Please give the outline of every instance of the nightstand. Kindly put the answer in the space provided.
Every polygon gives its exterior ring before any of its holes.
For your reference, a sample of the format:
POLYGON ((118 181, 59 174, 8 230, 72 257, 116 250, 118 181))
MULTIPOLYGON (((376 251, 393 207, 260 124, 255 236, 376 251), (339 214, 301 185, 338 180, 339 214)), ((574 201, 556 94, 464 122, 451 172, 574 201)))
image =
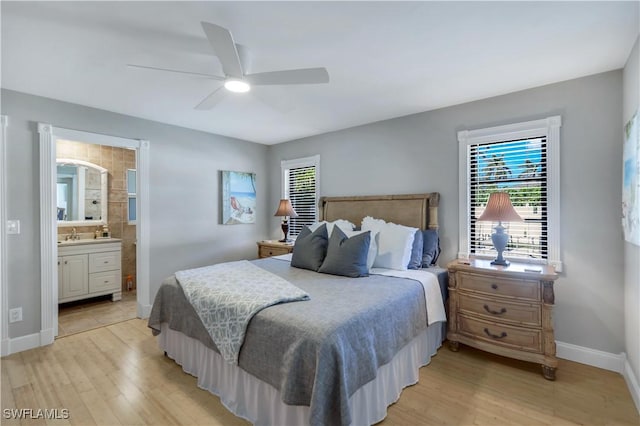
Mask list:
POLYGON ((275 240, 265 240, 257 242, 258 248, 258 254, 259 258, 262 258, 292 253, 294 247, 293 243, 285 243, 275 240))
POLYGON ((490 265, 490 260, 471 259, 467 261, 455 260, 447 265, 449 273, 449 319, 447 336, 451 350, 458 351, 460 343, 499 355, 541 364, 543 376, 550 380, 555 380, 555 371, 558 365, 553 326, 552 310, 554 302, 554 281, 558 278, 554 268, 546 265, 527 264, 513 262, 507 267, 490 265))

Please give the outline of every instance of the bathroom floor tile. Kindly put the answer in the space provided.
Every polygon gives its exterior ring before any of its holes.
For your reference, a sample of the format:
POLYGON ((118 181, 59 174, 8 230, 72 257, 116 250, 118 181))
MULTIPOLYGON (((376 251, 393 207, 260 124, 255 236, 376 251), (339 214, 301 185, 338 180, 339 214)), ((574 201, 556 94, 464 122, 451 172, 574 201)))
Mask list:
POLYGON ((111 302, 111 296, 101 297, 63 304, 59 305, 58 324, 58 338, 73 334, 113 324, 134 318, 136 317, 136 292, 123 292, 121 301, 111 302))

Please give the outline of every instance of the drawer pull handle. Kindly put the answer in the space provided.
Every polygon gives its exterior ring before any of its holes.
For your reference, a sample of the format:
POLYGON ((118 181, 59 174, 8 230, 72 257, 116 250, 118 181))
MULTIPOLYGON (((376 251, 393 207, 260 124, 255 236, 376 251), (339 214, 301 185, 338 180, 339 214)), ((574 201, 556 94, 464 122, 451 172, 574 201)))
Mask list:
POLYGON ((104 261, 104 264, 108 264, 110 262, 108 261, 104 261))
POLYGON ((492 283, 491 286, 492 289, 496 290, 498 289, 498 285, 494 283, 492 283))
POLYGON ((105 280, 104 283, 107 284, 110 282, 107 280, 105 280))
POLYGON ((500 335, 496 335, 491 333, 488 329, 489 328, 484 328, 484 331, 486 335, 492 338, 496 339, 500 339, 506 337, 507 337, 507 333, 503 331, 500 335))
POLYGON ((488 313, 495 315, 501 315, 507 312, 506 308, 501 308, 500 311, 491 310, 487 304, 486 305, 485 303, 484 308, 488 313))

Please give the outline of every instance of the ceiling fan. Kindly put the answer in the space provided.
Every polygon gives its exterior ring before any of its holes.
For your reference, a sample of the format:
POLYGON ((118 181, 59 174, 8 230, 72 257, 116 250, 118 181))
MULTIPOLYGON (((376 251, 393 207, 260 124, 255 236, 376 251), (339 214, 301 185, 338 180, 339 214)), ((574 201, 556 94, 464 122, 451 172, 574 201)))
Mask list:
POLYGON ((267 85, 287 85, 310 84, 320 84, 329 82, 329 74, 324 67, 285 70, 248 74, 246 72, 250 59, 249 52, 244 46, 236 44, 229 30, 220 26, 206 22, 200 22, 215 55, 221 63, 224 76, 147 66, 132 64, 127 65, 132 67, 180 73, 210 78, 224 83, 200 102, 194 109, 207 110, 212 108, 223 98, 226 93, 222 88, 232 92, 240 93, 249 91, 252 86, 267 85))

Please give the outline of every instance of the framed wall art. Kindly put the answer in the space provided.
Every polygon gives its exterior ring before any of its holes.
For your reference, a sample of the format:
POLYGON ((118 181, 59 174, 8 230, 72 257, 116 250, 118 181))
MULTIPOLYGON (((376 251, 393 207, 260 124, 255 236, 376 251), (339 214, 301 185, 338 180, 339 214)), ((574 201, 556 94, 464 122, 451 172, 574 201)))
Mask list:
POLYGON ((622 206, 622 218, 625 240, 635 245, 640 246, 640 136, 638 112, 637 111, 625 126, 624 130, 623 171, 622 206))
POLYGON ((255 173, 247 172, 225 171, 221 171, 222 191, 221 190, 222 224, 230 225, 239 224, 251 224, 255 223, 256 213, 256 177, 255 173))

